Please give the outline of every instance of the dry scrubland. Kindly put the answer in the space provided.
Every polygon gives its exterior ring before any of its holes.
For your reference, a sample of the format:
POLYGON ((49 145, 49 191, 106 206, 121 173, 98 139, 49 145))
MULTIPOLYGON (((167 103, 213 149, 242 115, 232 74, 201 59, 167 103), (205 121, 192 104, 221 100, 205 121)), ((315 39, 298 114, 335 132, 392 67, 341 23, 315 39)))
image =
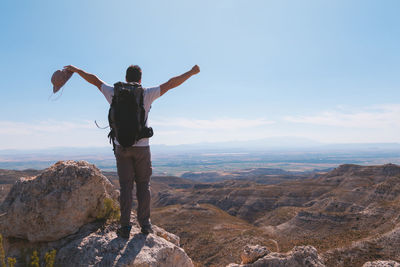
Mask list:
MULTIPOLYGON (((154 193, 154 206, 153 219, 155 223, 182 237, 182 243, 190 256, 201 265, 222 265, 233 261, 239 262, 239 255, 244 243, 265 245, 272 251, 288 252, 296 245, 311 245, 316 247, 328 266, 360 266, 368 260, 387 259, 400 260, 400 237, 396 231, 400 226, 400 167, 392 164, 376 166, 343 165, 327 173, 312 174, 310 179, 299 176, 297 181, 293 176, 289 182, 286 175, 282 177, 282 184, 267 184, 264 177, 264 184, 242 180, 235 180, 212 183, 195 183, 189 188, 185 179, 181 182, 187 186, 180 188, 176 180, 169 183, 168 179, 156 178, 155 183, 162 183, 165 187, 157 186, 158 191, 154 193)), ((270 176, 273 181, 279 180, 279 175, 270 176)))
MULTIPOLYGON (((240 253, 246 244, 257 244, 265 246, 272 251, 287 252, 297 245, 315 245, 327 266, 360 266, 368 260, 389 259, 400 261, 400 166, 390 164, 377 166, 343 165, 329 172, 306 174, 293 174, 285 173, 267 174, 262 171, 252 171, 250 176, 225 173, 225 178, 237 179, 210 183, 202 182, 176 177, 153 177, 152 184, 153 204, 152 219, 154 223, 181 237, 181 245, 197 266, 221 266, 234 262, 240 262, 240 253)), ((9 171, 1 171, 0 176, 5 187, 17 177, 24 176, 25 172, 9 171)), ((118 184, 116 173, 104 173, 114 184, 118 184)))

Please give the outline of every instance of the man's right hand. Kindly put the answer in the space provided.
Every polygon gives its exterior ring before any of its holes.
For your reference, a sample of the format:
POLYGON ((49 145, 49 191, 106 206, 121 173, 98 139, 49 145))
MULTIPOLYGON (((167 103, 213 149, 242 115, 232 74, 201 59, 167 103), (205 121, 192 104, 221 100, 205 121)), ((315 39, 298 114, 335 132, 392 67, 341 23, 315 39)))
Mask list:
POLYGON ((199 73, 200 71, 200 69, 198 65, 194 65, 196 66, 193 66, 190 72, 193 74, 191 75, 195 75, 199 73))
POLYGON ((198 65, 196 65, 192 67, 192 69, 183 74, 172 78, 167 82, 161 85, 160 86, 160 96, 161 96, 167 92, 167 91, 180 85, 192 76, 198 74, 200 71, 200 69, 198 65))

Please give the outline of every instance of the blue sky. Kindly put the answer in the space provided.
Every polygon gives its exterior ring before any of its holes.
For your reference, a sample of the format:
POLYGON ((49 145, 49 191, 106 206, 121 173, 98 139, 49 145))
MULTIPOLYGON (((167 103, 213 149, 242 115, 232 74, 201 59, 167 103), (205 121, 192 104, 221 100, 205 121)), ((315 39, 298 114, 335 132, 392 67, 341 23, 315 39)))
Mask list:
POLYGON ((154 102, 149 120, 155 131, 152 144, 172 144, 260 139, 274 137, 297 137, 325 143, 400 142, 400 51, 400 22, 398 1, 246 1, 242 0, 196 1, 6 1, 0 3, 1 43, 0 78, 0 149, 44 148, 66 146, 105 146, 107 131, 96 129, 94 119, 103 125, 107 124, 108 103, 99 91, 76 75, 65 85, 62 96, 56 101, 48 100, 52 90, 50 79, 53 72, 65 65, 72 64, 96 75, 109 84, 123 80, 127 65, 139 64, 143 71, 143 85, 147 87, 158 85, 198 64, 202 72, 154 102))

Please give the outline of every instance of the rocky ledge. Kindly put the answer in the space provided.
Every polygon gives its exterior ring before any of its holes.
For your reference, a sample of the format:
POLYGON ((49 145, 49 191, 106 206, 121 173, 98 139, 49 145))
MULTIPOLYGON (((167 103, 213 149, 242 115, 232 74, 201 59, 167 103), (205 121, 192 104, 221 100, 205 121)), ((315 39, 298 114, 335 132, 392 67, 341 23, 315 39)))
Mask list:
POLYGON ((55 266, 193 266, 192 262, 183 249, 179 247, 179 237, 167 232, 161 228, 154 226, 154 234, 141 235, 134 212, 131 219, 133 225, 130 238, 126 239, 119 238, 116 234, 118 224, 115 220, 119 193, 108 180, 95 166, 83 161, 63 161, 55 164, 38 176, 26 178, 20 178, 13 187, 6 199, 0 207, 0 233, 5 237, 4 244, 6 256, 17 258, 17 266, 24 266, 31 261, 31 253, 37 250, 40 263, 44 265, 46 252, 56 249, 55 266))
POLYGON ((388 261, 379 261, 367 262, 361 267, 400 267, 400 264, 394 261, 390 260, 388 261))
MULTIPOLYGON (((326 266, 322 257, 318 255, 317 250, 312 246, 297 246, 287 253, 282 253, 270 252, 266 247, 258 246, 253 246, 247 245, 241 255, 242 263, 240 264, 231 263, 226 267, 324 267, 326 266)), ((400 267, 398 262, 391 260, 381 261, 366 262, 361 267, 400 267)))
POLYGON ((247 264, 236 264, 232 263, 226 267, 289 267, 323 267, 325 266, 322 260, 319 256, 316 249, 311 246, 298 246, 293 248, 293 250, 287 253, 278 253, 274 252, 270 253, 267 249, 263 249, 259 246, 246 246, 244 251, 241 256, 242 262, 247 264), (250 255, 248 254, 258 255, 249 260, 244 261, 243 254, 250 255), (257 251, 263 251, 263 253, 257 253, 257 251), (256 250, 252 253, 251 250, 256 250))

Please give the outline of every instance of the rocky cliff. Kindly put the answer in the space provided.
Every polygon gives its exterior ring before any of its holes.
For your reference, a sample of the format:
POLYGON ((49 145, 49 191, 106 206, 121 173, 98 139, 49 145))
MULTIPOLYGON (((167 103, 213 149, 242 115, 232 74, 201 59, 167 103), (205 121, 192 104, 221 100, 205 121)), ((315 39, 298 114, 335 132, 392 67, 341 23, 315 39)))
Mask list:
MULTIPOLYGON (((66 266, 191 266, 191 261, 180 247, 180 242, 197 266, 224 266, 235 261, 232 266, 363 266, 397 266, 400 259, 400 167, 392 164, 373 166, 343 165, 327 173, 276 184, 256 183, 252 181, 226 181, 215 183, 201 183, 176 177, 152 177, 152 188, 154 203, 151 220, 176 236, 156 227, 155 234, 146 237, 140 234, 134 214, 131 219, 134 226, 129 240, 118 239, 115 232, 118 226, 115 222, 103 222, 110 214, 110 203, 117 203, 118 193, 94 166, 81 162, 60 162, 35 177, 19 179, 0 209, 0 230, 6 237, 7 256, 18 256, 20 262, 28 262, 33 250, 37 250, 42 261, 45 253, 51 249, 57 249, 56 264, 66 266), (245 247, 249 248, 257 244, 263 247, 247 251, 240 256, 240 251, 245 247)), ((107 176, 117 184, 117 175, 109 172, 107 176)))
POLYGON ((118 210, 116 206, 119 194, 108 180, 95 166, 82 161, 67 161, 56 163, 38 176, 19 179, 13 187, 0 208, 0 232, 5 238, 5 245, 6 256, 17 258, 17 266, 25 266, 30 260, 31 252, 36 250, 39 254, 40 262, 43 263, 45 253, 53 249, 57 251, 55 259, 56 266, 193 266, 192 261, 180 246, 178 237, 156 226, 154 234, 146 235, 141 234, 134 213, 131 219, 133 226, 129 240, 117 237, 116 232, 118 224, 115 220, 118 210))
POLYGON ((400 166, 392 164, 373 166, 365 166, 346 164, 324 174, 277 184, 260 184, 249 181, 226 181, 214 183, 199 183, 185 189, 166 188, 154 197, 157 209, 153 216, 157 224, 180 236, 193 260, 204 262, 209 261, 214 263, 221 259, 218 263, 238 262, 239 251, 244 245, 241 240, 248 240, 249 245, 262 245, 274 252, 289 252, 296 246, 310 245, 316 248, 327 266, 361 266, 368 261, 383 260, 391 260, 400 261, 400 179, 400 166), (214 220, 207 221, 208 229, 204 228, 204 220, 200 219, 192 220, 196 229, 202 229, 202 236, 213 241, 213 249, 203 250, 195 249, 202 244, 193 239, 193 231, 186 227, 184 221, 180 222, 181 215, 172 225, 165 219, 174 216, 170 204, 187 220, 197 217, 198 210, 185 208, 189 204, 194 207, 198 204, 204 209, 201 218, 212 212, 214 220), (239 229, 240 222, 240 229, 245 229, 239 241, 232 229, 239 229), (202 252, 202 258, 191 251, 202 252), (243 220, 237 222, 226 215, 243 220), (224 236, 216 229, 224 229, 224 236), (271 240, 275 241, 279 249, 275 249, 275 245, 271 240), (246 229, 242 226, 246 221, 246 229), (230 244, 231 239, 236 246, 230 244))

